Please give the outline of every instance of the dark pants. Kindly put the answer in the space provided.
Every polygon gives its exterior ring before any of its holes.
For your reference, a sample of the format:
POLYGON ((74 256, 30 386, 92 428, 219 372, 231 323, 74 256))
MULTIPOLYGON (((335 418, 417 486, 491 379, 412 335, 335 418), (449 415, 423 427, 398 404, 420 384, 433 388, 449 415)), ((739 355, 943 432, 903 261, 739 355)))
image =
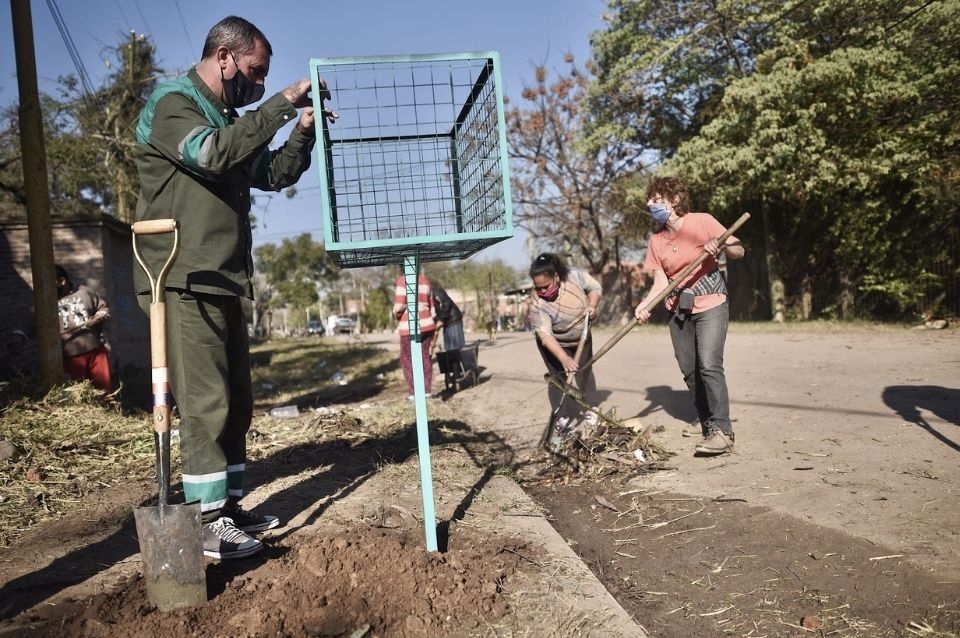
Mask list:
POLYGON ((679 320, 683 315, 672 314, 669 323, 674 352, 685 382, 692 394, 701 425, 708 431, 715 426, 733 439, 734 434, 730 417, 730 405, 723 363, 723 356, 729 318, 728 303, 719 306, 701 313, 689 315, 683 321, 679 320))
MULTIPOLYGON (((578 389, 584 393, 584 400, 593 406, 596 390, 596 381, 592 367, 577 372, 574 380, 578 389)), ((566 382, 566 374, 561 363, 537 338, 536 340, 537 347, 550 374, 566 382)), ((563 402, 563 406, 557 417, 566 417, 573 418, 579 415, 582 408, 575 400, 568 397, 563 402)), ((548 395, 552 414, 560 404, 564 393, 552 384, 548 384, 548 395)), ((592 334, 587 337, 579 360, 580 364, 587 362, 593 357, 592 346, 592 334)), ((576 354, 577 345, 562 347, 572 357, 576 354)))
MULTIPOLYGON (((251 424, 253 404, 247 324, 239 297, 166 290, 166 320, 168 371, 171 389, 181 419, 179 427, 184 493, 187 502, 200 501, 205 520, 215 517, 228 500, 237 501, 243 496, 246 450, 246 435, 251 424)), ((140 306, 149 311, 149 297, 140 296, 140 306)))

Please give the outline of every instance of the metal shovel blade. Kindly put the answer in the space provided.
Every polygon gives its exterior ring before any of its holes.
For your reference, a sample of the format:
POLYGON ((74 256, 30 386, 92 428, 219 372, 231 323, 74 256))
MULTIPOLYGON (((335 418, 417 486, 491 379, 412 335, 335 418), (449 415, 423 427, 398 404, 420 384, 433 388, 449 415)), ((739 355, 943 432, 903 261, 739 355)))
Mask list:
POLYGON ((137 507, 134 512, 148 598, 152 604, 162 611, 183 607, 201 605, 207 601, 207 595, 204 560, 201 539, 201 514, 199 502, 183 505, 162 505, 155 507, 137 507))

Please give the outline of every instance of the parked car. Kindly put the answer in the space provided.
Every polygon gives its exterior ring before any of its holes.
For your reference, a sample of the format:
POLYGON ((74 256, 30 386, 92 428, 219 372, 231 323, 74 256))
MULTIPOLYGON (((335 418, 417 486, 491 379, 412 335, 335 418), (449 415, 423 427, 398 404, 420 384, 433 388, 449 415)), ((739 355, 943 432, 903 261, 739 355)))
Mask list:
POLYGON ((312 335, 323 336, 326 330, 322 321, 316 320, 310 320, 307 324, 307 330, 308 334, 312 335))
POLYGON ((353 333, 357 326, 357 321, 350 317, 340 317, 336 320, 335 327, 336 334, 346 334, 353 333))

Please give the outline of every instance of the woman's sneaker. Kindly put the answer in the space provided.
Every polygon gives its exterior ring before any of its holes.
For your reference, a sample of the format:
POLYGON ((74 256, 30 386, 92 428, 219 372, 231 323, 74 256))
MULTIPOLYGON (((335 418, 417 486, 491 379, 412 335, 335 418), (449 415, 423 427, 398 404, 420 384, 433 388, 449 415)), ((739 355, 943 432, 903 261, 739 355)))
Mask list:
POLYGON ((263 549, 261 541, 251 537, 236 527, 232 519, 226 516, 222 516, 212 522, 204 524, 201 529, 201 538, 204 555, 210 557, 220 559, 227 559, 247 557, 257 553, 263 549))
POLYGON ((223 514, 231 519, 236 528, 247 533, 263 532, 278 527, 280 523, 278 517, 270 515, 258 515, 243 509, 239 503, 231 504, 227 503, 221 510, 223 514))
POLYGON ((727 435, 718 428, 713 428, 707 437, 702 440, 695 448, 695 453, 703 455, 719 455, 733 451, 734 443, 733 439, 727 435))
POLYGON ((682 429, 680 434, 684 437, 691 437, 703 439, 707 436, 707 432, 703 427, 699 419, 696 419, 682 429))

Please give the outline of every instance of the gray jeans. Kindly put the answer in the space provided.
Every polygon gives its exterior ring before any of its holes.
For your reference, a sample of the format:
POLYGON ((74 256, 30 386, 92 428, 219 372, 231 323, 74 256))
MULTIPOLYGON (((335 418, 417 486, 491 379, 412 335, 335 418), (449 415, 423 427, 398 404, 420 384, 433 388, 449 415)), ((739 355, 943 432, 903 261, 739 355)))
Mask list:
POLYGON ((699 419, 706 431, 716 427, 733 439, 734 435, 729 413, 730 403, 723 365, 723 354, 729 318, 729 305, 725 302, 717 307, 698 314, 672 314, 669 324, 675 356, 688 389, 692 392, 699 419))

